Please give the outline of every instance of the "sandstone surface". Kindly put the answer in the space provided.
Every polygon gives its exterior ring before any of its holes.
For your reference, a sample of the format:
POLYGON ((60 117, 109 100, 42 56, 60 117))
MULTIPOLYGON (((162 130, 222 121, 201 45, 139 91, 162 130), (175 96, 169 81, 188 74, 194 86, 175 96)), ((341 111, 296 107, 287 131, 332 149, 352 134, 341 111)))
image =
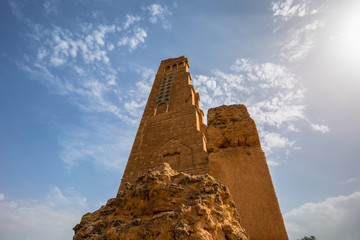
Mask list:
POLYGON ((209 108, 208 115, 208 126, 206 130, 207 140, 207 149, 209 153, 214 152, 218 152, 219 148, 235 147, 240 146, 260 146, 260 143, 255 123, 253 119, 251 119, 249 114, 245 106, 240 104, 238 105, 222 106, 210 109, 209 108))
POLYGON ((236 105, 222 106, 210 109, 207 114, 208 120, 208 124, 206 133, 207 137, 208 162, 208 173, 212 176, 219 180, 228 187, 233 197, 236 207, 239 211, 241 220, 240 224, 246 229, 252 240, 288 240, 284 223, 264 153, 261 148, 258 134, 254 120, 251 118, 244 105, 236 105))
POLYGON ((221 240, 245 240, 249 239, 245 231, 240 224, 240 218, 234 204, 229 189, 210 175, 193 175, 176 172, 165 162, 159 167, 149 171, 138 179, 134 184, 126 184, 126 189, 118 193, 117 197, 109 200, 106 205, 93 213, 88 213, 84 215, 80 223, 74 227, 75 233, 73 240, 97 240, 144 239, 166 239, 221 240))

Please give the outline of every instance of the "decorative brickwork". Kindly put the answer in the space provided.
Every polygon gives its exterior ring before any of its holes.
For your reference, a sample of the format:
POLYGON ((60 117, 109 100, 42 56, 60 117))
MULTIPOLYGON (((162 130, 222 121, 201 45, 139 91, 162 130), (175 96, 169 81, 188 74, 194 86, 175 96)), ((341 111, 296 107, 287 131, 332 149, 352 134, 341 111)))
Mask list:
POLYGON ((164 104, 166 104, 167 109, 166 113, 168 110, 168 108, 171 96, 172 88, 175 76, 176 75, 172 75, 163 78, 160 84, 160 90, 159 88, 158 98, 156 101, 156 106, 154 115, 156 115, 156 111, 159 105, 164 104))

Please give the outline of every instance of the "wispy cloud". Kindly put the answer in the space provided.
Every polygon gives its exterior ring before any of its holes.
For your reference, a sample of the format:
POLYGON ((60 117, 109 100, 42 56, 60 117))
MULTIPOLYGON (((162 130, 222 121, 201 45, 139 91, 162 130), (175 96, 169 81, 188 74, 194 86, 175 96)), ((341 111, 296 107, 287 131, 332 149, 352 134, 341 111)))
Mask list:
POLYGON ((149 19, 151 23, 155 24, 159 21, 161 21, 164 29, 170 29, 171 27, 171 26, 170 22, 165 18, 172 15, 172 12, 168 9, 166 5, 163 5, 154 3, 146 8, 146 9, 149 13, 149 19))
POLYGON ((324 26, 324 22, 322 21, 316 20, 309 24, 308 24, 301 28, 296 30, 292 29, 288 32, 288 39, 281 43, 282 46, 280 56, 286 59, 290 62, 294 62, 299 61, 305 58, 314 47, 317 46, 318 29, 324 26))
MULTIPOLYGON (((66 96, 77 106, 84 111, 111 113, 127 124, 134 124, 140 116, 129 109, 140 109, 145 105, 146 100, 139 101, 137 97, 130 95, 140 89, 143 93, 143 73, 139 72, 140 81, 125 91, 117 84, 123 80, 118 78, 118 66, 114 67, 109 55, 113 50, 121 51, 124 47, 128 48, 130 53, 134 51, 141 45, 145 44, 147 33, 140 25, 141 17, 127 14, 122 25, 108 24, 92 24, 84 22, 74 28, 82 30, 76 31, 60 27, 54 24, 48 27, 28 21, 29 29, 25 36, 29 41, 33 54, 28 54, 18 64, 20 68, 28 73, 31 77, 47 84, 59 94, 66 96)), ((14 9, 18 9, 16 3, 14 9)))
POLYGON ((44 2, 43 5, 46 13, 49 14, 55 13, 56 15, 58 12, 58 6, 60 2, 60 0, 48 0, 44 2))
POLYGON ((261 132, 262 138, 262 148, 266 154, 267 153, 270 154, 274 152, 279 148, 291 148, 295 143, 295 141, 291 141, 287 138, 278 133, 274 132, 263 131, 261 132))
POLYGON ((346 180, 341 182, 341 184, 350 184, 358 181, 358 178, 350 178, 346 180))
MULTIPOLYGON (((95 113, 105 113, 105 115, 101 115, 102 120, 94 119, 86 119, 81 126, 67 126, 60 132, 64 133, 60 136, 61 158, 69 170, 83 163, 89 164, 90 163, 107 170, 113 170, 121 172, 126 162, 133 139, 134 130, 127 132, 123 129, 124 122, 129 127, 137 125, 140 118, 152 85, 155 74, 152 70, 142 67, 138 67, 132 70, 139 76, 138 81, 133 84, 134 86, 124 89, 117 85, 117 71, 112 68, 110 64, 93 64, 90 62, 86 64, 63 65, 65 75, 56 76, 56 70, 59 66, 46 66, 46 62, 42 64, 43 58, 40 61, 28 65, 23 64, 19 65, 23 70, 27 72, 36 79, 41 79, 54 88, 56 93, 63 95, 69 98, 70 102, 86 112, 95 113), (105 121, 108 116, 107 113, 118 118, 118 125, 105 121)), ((68 52, 69 45, 60 43, 59 52, 64 51, 68 52)))
POLYGON ((360 231, 357 224, 360 222, 360 192, 355 192, 347 196, 341 196, 329 198, 322 202, 314 203, 307 203, 286 213, 284 216, 286 226, 290 239, 297 239, 307 235, 313 235, 320 239, 325 239, 332 240, 343 239, 352 240, 357 239, 360 235, 360 231))
POLYGON ((277 24, 274 33, 278 32, 281 29, 287 29, 285 35, 285 39, 279 41, 279 45, 281 46, 280 52, 280 56, 291 63, 300 61, 305 59, 313 49, 317 47, 318 45, 320 35, 319 30, 324 27, 326 22, 324 17, 322 15, 322 6, 318 1, 300 0, 279 0, 281 1, 272 2, 272 9, 275 20, 279 19, 283 20, 277 24), (293 21, 288 21, 296 17, 299 18, 295 25, 293 21))
POLYGON ((85 197, 73 190, 69 189, 64 192, 58 187, 54 186, 45 197, 43 200, 22 199, 18 199, 11 201, 2 199, 0 202, 0 238, 5 240, 16 239, 36 239, 40 240, 51 239, 56 240, 71 239, 73 235, 73 231, 72 229, 79 221, 84 212, 89 211, 89 206, 85 197))
POLYGON ((126 44, 129 48, 130 53, 131 52, 135 50, 139 45, 140 44, 144 43, 147 36, 146 30, 140 27, 136 27, 132 32, 131 36, 126 36, 121 38, 118 43, 118 46, 126 46, 126 44))
POLYGON ((137 16, 135 16, 127 14, 126 17, 126 19, 123 25, 123 27, 125 30, 129 28, 129 26, 133 25, 132 24, 141 20, 141 17, 137 16))
POLYGON ((278 17, 282 20, 287 21, 294 17, 303 17, 307 15, 314 14, 318 13, 318 9, 313 9, 309 6, 311 2, 312 1, 306 0, 283 0, 281 1, 277 1, 272 3, 272 6, 273 16, 278 17))
POLYGON ((148 98, 155 77, 155 73, 153 70, 145 68, 140 67, 134 70, 139 74, 141 74, 142 79, 136 83, 136 89, 129 90, 129 94, 138 97, 129 99, 125 102, 124 106, 128 113, 130 115, 134 117, 138 118, 142 116, 142 112, 147 101, 147 96, 148 98))
POLYGON ((22 20, 24 16, 23 11, 23 7, 24 9, 25 4, 22 2, 12 0, 10 1, 9 2, 9 3, 11 10, 14 15, 15 16, 20 20, 22 20))
POLYGON ((133 131, 124 131, 120 123, 117 125, 113 123, 107 123, 105 120, 85 119, 83 126, 65 127, 62 135, 60 138, 60 144, 62 148, 61 154, 61 158, 70 171, 74 167, 83 163, 87 164, 91 163, 98 167, 107 170, 122 172, 126 163, 133 139, 133 131))
POLYGON ((36 53, 37 58, 31 60, 36 60, 36 63, 52 67, 58 67, 64 64, 74 65, 74 63, 91 63, 97 61, 107 64, 109 63, 109 59, 107 51, 109 46, 105 44, 107 35, 116 32, 115 25, 108 25, 100 24, 96 27, 94 27, 90 24, 80 32, 71 32, 70 30, 55 26, 49 29, 37 24, 32 23, 30 26, 31 31, 26 34, 29 40, 33 42, 36 47, 37 55, 36 53))
POLYGON ((310 124, 310 125, 312 129, 312 130, 323 133, 326 133, 330 131, 329 127, 325 125, 317 124, 310 124))
MULTIPOLYGON (((218 70, 214 70, 212 76, 198 75, 194 75, 193 82, 196 90, 200 93, 202 106, 205 111, 209 108, 218 106, 224 104, 245 104, 256 123, 259 131, 263 148, 266 153, 270 155, 281 150, 288 150, 296 148, 295 140, 290 140, 288 136, 288 132, 299 132, 300 130, 296 127, 300 121, 308 122, 305 112, 304 97, 304 88, 301 83, 300 78, 294 74, 284 66, 272 63, 258 63, 249 59, 237 59, 231 67, 232 73, 225 73, 218 70)), ((326 126, 322 126, 321 129, 326 131, 326 126)), ((275 160, 272 165, 276 165, 275 160)), ((319 131, 318 128, 313 130, 319 131)))

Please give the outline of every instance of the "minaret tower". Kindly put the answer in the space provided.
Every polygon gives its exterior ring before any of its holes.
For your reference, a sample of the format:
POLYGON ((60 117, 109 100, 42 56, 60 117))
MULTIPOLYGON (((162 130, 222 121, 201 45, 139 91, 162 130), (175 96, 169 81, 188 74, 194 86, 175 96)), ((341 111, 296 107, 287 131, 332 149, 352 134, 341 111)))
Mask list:
POLYGON ((183 56, 182 57, 163 60, 160 65, 141 120, 119 189, 123 189, 125 182, 133 182, 144 173, 148 170, 157 166, 163 162, 169 163, 173 169, 193 174, 203 174, 207 173, 207 157, 205 132, 206 126, 203 122, 203 112, 199 106, 200 97, 191 84, 191 77, 188 71, 189 67, 189 63, 187 58, 183 56))

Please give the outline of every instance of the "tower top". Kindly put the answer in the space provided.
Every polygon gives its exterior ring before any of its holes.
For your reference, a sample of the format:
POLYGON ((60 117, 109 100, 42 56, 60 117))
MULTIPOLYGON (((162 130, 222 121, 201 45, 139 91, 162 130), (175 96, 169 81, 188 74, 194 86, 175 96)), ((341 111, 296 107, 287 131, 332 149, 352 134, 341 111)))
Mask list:
POLYGON ((188 59, 184 56, 180 56, 182 57, 172 58, 171 58, 164 60, 162 60, 158 70, 158 73, 156 74, 166 74, 164 75, 172 74, 179 70, 184 70, 187 72, 190 67, 188 59))

